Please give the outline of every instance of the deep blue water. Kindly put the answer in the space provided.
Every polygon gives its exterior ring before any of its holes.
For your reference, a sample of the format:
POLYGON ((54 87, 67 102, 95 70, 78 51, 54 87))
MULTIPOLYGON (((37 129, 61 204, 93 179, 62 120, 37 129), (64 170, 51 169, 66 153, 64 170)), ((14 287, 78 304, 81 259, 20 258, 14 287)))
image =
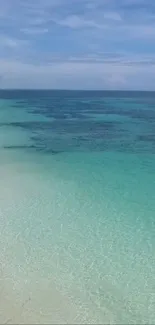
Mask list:
POLYGON ((31 148, 50 153, 56 153, 70 151, 112 151, 140 153, 155 153, 155 92, 118 92, 96 91, 92 92, 86 91, 4 91, 0 90, 0 98, 12 101, 9 114, 13 115, 16 108, 19 108, 24 113, 25 108, 30 114, 42 116, 47 119, 37 121, 34 117, 33 121, 17 120, 6 122, 1 121, 1 126, 9 126, 30 131, 31 140, 32 140, 31 148))

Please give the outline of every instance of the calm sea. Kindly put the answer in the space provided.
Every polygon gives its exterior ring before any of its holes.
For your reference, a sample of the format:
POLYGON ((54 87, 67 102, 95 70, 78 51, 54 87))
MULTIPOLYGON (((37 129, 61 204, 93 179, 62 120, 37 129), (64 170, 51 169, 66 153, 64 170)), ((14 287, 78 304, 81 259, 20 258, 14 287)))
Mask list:
POLYGON ((1 233, 0 244, 1 278, 0 284, 5 294, 0 295, 1 306, 0 313, 0 321, 11 323, 19 321, 25 323, 68 323, 153 324, 155 320, 155 92, 59 91, 0 91, 0 96, 0 229, 1 233))

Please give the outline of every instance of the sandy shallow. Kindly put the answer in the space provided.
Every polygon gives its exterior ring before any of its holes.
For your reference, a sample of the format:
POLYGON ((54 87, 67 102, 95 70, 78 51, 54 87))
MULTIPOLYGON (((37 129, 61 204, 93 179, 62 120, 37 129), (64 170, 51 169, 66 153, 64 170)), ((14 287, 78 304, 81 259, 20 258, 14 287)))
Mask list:
MULTIPOLYGON (((27 170, 25 171, 24 167, 15 163, 6 163, 0 165, 0 220, 0 229, 1 233, 0 242, 0 248, 1 252, 0 257, 0 323, 5 324, 66 324, 70 323, 74 324, 95 323, 110 323, 114 320, 112 316, 106 308, 102 315, 97 316, 97 307, 92 304, 92 308, 86 304, 74 302, 73 296, 70 297, 61 290, 61 286, 56 283, 54 276, 50 275, 46 277, 43 272, 44 256, 44 251, 36 248, 31 250, 28 242, 25 242, 22 236, 20 227, 15 230, 14 225, 14 217, 19 219, 22 208, 24 212, 24 199, 29 195, 22 183, 23 179, 22 174, 26 173, 28 182, 31 176, 27 174, 27 170)), ((75 296, 80 294, 75 290, 75 296)))
MULTIPOLYGON (((108 194, 103 191, 103 186, 100 177, 102 171, 96 174, 96 165, 93 169, 94 177, 90 177, 88 158, 88 168, 81 166, 81 156, 79 156, 80 164, 76 160, 71 162, 63 157, 61 162, 59 157, 52 160, 46 164, 38 155, 33 162, 33 156, 22 156, 21 162, 17 154, 15 161, 12 156, 0 160, 0 292, 0 323, 21 324, 65 323, 78 324, 90 323, 111 324, 152 324, 154 317, 154 268, 155 262, 152 250, 154 242, 150 233, 150 228, 143 227, 143 221, 136 220, 136 211, 132 221, 132 211, 126 215, 119 213, 132 204, 122 200, 122 194, 117 191, 111 191, 120 179, 112 180, 118 174, 114 171, 111 180, 107 173, 103 174, 106 184, 111 181, 108 194), (147 244, 146 238, 151 238, 147 244), (118 195, 118 199, 114 195, 118 195)), ((138 205, 137 212, 141 211, 138 205)), ((121 192, 124 193, 124 186, 121 192)))
MULTIPOLYGON (((3 212, 10 208, 10 211, 14 209, 13 202, 15 203, 18 195, 19 201, 21 197, 19 184, 20 184, 19 176, 15 166, 9 166, 10 165, 0 166, 0 176, 1 180, 0 184, 1 212, 0 210, 1 220, 1 226, 0 224, 1 233, 0 246, 1 244, 0 267, 0 323, 7 324, 15 324, 19 323, 24 324, 49 323, 68 323, 80 321, 76 308, 68 297, 63 296, 56 288, 55 283, 51 279, 41 278, 39 270, 38 272, 30 255, 31 267, 30 267, 30 263, 23 263, 21 267, 25 266, 29 267, 25 272, 23 277, 23 271, 19 272, 21 265, 15 257, 18 252, 23 250, 23 255, 26 248, 19 240, 20 234, 11 233, 8 220, 3 212)), ((10 215, 10 222, 11 220, 11 213, 10 215)))
POLYGON ((15 284, 11 279, 5 279, 1 277, 0 293, 0 323, 5 324, 36 324, 40 324, 44 323, 49 324, 58 324, 77 323, 87 321, 80 317, 79 313, 76 308, 69 299, 56 290, 55 286, 50 280, 42 279, 35 277, 35 278, 27 281, 30 283, 21 283, 22 295, 14 290, 15 284))

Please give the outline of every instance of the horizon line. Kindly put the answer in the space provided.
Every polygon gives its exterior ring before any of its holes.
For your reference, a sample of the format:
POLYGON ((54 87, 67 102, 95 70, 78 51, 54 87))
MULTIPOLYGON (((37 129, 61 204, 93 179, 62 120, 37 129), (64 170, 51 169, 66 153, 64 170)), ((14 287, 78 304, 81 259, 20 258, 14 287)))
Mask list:
POLYGON ((68 92, 68 91, 72 92, 76 91, 91 92, 155 92, 155 90, 137 89, 138 90, 132 89, 121 89, 123 90, 117 89, 72 89, 54 88, 0 88, 0 91, 63 91, 68 92))

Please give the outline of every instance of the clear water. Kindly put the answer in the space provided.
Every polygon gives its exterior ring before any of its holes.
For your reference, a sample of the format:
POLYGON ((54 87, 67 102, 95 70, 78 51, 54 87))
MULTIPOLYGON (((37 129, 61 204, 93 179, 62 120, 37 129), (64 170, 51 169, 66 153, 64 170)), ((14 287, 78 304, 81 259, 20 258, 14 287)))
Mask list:
POLYGON ((0 183, 1 277, 4 293, 10 301, 5 303, 4 295, 0 296, 1 302, 1 322, 50 323, 71 323, 154 324, 155 317, 155 177, 155 93, 139 92, 102 92, 36 91, 0 91, 0 183), (17 310, 16 314, 10 308, 15 304, 17 310))

